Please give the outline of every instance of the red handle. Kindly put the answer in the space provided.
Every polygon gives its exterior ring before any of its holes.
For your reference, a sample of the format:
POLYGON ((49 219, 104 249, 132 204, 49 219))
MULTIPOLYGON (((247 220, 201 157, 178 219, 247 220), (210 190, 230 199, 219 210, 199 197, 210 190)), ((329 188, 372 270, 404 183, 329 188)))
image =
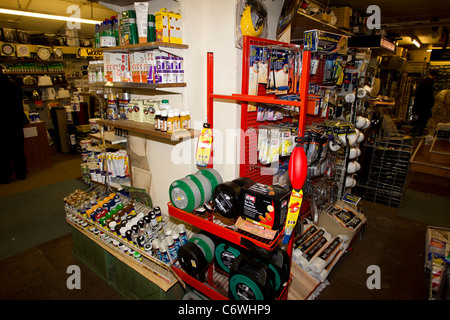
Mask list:
POLYGON ((294 149, 290 157, 288 168, 289 177, 293 188, 296 190, 300 190, 302 188, 307 176, 307 159, 302 144, 297 144, 294 149))

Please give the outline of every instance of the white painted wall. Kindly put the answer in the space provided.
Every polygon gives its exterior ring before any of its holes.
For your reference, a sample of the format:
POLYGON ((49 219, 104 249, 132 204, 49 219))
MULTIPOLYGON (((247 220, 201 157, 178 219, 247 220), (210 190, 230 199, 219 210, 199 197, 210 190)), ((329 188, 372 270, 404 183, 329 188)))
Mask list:
MULTIPOLYGON (((214 52, 214 92, 220 94, 241 93, 242 50, 235 48, 235 19, 236 1, 230 0, 181 0, 177 3, 170 0, 151 0, 150 5, 150 12, 165 8, 182 13, 183 43, 190 45, 188 50, 181 50, 184 57, 184 61, 186 88, 173 90, 181 94, 176 98, 171 95, 166 96, 170 101, 180 105, 182 109, 190 110, 194 128, 200 130, 206 118, 207 107, 206 102, 206 74, 207 52, 214 52)), ((175 145, 150 140, 146 142, 147 155, 152 176, 150 194, 155 205, 159 205, 163 211, 167 210, 166 204, 169 200, 169 186, 175 180, 197 171, 194 161, 197 139, 191 139, 175 145)), ((239 173, 239 142, 237 131, 240 126, 240 106, 233 101, 228 102, 214 101, 214 129, 218 131, 216 135, 214 168, 219 171, 224 181, 235 179, 239 173)), ((264 0, 268 13, 269 39, 276 39, 276 25, 284 0, 264 0)), ((122 10, 114 6, 114 10, 122 10)))

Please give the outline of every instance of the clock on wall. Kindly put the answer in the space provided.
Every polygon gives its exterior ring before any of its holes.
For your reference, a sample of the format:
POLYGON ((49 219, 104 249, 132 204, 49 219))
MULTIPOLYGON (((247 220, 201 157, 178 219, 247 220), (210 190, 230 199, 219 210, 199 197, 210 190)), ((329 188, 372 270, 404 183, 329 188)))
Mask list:
POLYGON ((53 52, 55 58, 62 58, 63 56, 62 48, 58 47, 54 47, 53 52))
POLYGON ((51 55, 51 53, 50 48, 46 47, 38 47, 36 53, 38 58, 46 61, 50 59, 51 55))
POLYGON ((3 43, 1 47, 1 55, 6 56, 11 56, 15 54, 15 50, 12 44, 7 43, 3 43))
POLYGON ((28 46, 29 45, 21 44, 17 44, 16 46, 17 56, 20 57, 30 57, 30 50, 28 46))

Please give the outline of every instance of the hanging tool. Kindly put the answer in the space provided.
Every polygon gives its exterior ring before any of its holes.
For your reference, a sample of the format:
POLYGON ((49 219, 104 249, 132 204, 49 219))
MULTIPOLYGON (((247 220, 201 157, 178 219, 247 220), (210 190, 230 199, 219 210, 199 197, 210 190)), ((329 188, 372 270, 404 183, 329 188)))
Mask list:
POLYGON ((287 244, 289 241, 297 222, 303 198, 303 192, 302 188, 307 176, 307 158, 303 146, 303 139, 297 136, 296 141, 297 145, 295 146, 290 158, 288 169, 289 176, 293 190, 292 190, 289 202, 285 228, 285 234, 283 240, 283 244, 287 244))

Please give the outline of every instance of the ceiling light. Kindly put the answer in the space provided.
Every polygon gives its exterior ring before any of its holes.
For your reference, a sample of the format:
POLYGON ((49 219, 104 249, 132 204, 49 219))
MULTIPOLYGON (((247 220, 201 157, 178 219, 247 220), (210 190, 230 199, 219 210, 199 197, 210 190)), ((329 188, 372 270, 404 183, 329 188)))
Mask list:
POLYGON ((415 46, 416 44, 416 47, 420 48, 421 46, 421 44, 419 40, 415 37, 413 39, 412 37, 412 42, 415 46))
POLYGON ((14 10, 0 8, 0 13, 4 14, 8 14, 15 15, 31 17, 47 19, 65 21, 76 22, 90 24, 100 24, 102 21, 83 19, 74 17, 70 17, 54 15, 38 13, 26 11, 14 10))

